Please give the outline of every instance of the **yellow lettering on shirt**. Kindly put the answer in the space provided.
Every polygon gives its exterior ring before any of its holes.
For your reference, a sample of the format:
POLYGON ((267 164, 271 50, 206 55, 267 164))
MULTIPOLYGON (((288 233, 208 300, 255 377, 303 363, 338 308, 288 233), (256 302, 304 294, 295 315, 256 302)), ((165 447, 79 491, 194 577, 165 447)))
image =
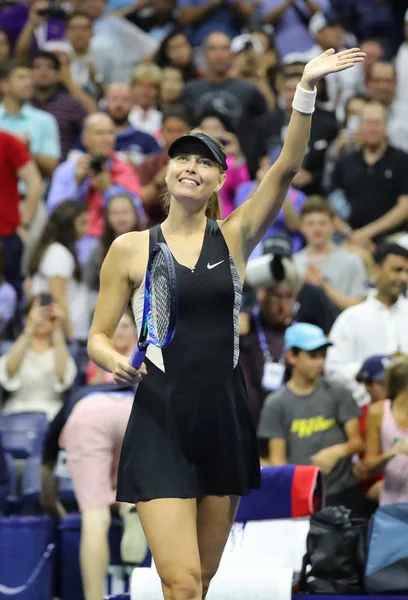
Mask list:
POLYGON ((325 431, 335 426, 335 419, 326 419, 322 415, 314 417, 307 419, 297 419, 293 420, 291 428, 291 432, 297 434, 297 438, 309 437, 315 433, 325 431))

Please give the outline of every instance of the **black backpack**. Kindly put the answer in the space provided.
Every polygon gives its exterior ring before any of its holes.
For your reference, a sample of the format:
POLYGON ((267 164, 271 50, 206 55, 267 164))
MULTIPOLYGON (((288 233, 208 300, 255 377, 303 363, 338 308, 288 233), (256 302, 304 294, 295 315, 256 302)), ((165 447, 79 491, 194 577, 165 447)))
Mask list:
POLYGON ((366 553, 366 540, 368 525, 368 519, 351 517, 351 511, 343 506, 329 506, 311 516, 306 545, 306 554, 303 559, 300 586, 301 590, 315 594, 359 594, 364 593, 364 572, 366 553))

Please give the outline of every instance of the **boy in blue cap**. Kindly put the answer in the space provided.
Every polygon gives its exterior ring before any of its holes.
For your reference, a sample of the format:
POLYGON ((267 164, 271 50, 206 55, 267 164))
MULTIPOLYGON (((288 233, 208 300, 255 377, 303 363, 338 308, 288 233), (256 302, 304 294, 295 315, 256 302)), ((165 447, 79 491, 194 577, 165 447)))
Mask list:
POLYGON ((359 514, 369 514, 372 510, 353 473, 352 456, 363 451, 363 442, 359 428, 360 410, 348 390, 342 386, 329 383, 322 377, 327 349, 331 344, 319 327, 304 323, 297 323, 287 328, 285 335, 286 360, 291 369, 291 374, 287 383, 278 391, 268 396, 264 405, 258 430, 258 438, 269 440, 269 460, 272 465, 295 464, 302 465, 313 464, 319 467, 325 478, 326 503, 333 505, 344 505, 359 514))

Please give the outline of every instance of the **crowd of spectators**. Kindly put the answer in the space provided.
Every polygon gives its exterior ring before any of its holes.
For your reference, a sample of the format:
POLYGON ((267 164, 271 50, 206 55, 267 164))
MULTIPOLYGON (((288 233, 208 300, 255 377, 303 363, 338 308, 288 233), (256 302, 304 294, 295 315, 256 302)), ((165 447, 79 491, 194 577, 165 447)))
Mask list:
POLYGON ((250 197, 281 150, 291 112, 294 93, 306 62, 331 47, 340 50, 358 45, 368 54, 365 64, 329 77, 320 83, 307 153, 275 222, 253 254, 250 262, 270 260, 270 281, 247 286, 240 321, 242 362, 254 426, 258 427, 261 462, 277 465, 289 462, 318 465, 325 476, 328 502, 345 504, 364 512, 370 511, 374 502, 408 498, 408 489, 400 483, 401 473, 408 472, 406 415, 408 332, 408 1, 402 0, 195 0, 12 0, 0 4, 0 360, 1 412, 42 411, 52 422, 74 388, 86 384, 111 384, 108 376, 84 360, 86 342, 99 285, 99 270, 112 241, 121 234, 161 223, 167 214, 163 200, 168 146, 195 126, 222 141, 227 155, 228 175, 221 193, 222 219, 250 197))

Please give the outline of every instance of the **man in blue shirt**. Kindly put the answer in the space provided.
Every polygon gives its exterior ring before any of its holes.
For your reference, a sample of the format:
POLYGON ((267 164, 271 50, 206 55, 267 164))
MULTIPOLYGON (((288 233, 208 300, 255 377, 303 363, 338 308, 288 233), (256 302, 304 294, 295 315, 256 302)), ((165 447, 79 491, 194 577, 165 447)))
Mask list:
POLYGON ((10 68, 2 71, 0 75, 0 82, 3 94, 3 101, 0 105, 0 130, 6 131, 19 137, 27 146, 42 175, 47 179, 51 177, 53 172, 57 166, 60 156, 60 143, 58 127, 55 117, 45 111, 32 107, 27 103, 33 92, 32 75, 31 70, 21 63, 14 63, 10 68))
POLYGON ((200 46, 210 34, 216 31, 224 33, 231 38, 237 35, 249 20, 255 8, 256 4, 255 0, 178 0, 177 7, 179 10, 179 20, 182 26, 187 27, 186 32, 193 46, 200 46))

